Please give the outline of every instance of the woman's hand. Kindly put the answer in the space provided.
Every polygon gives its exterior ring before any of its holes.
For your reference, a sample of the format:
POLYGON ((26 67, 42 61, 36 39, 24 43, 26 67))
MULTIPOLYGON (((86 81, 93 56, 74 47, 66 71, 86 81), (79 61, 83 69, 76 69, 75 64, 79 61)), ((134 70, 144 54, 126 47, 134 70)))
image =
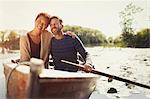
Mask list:
POLYGON ((77 35, 73 32, 69 31, 67 31, 65 35, 68 35, 72 37, 73 38, 77 37, 75 36, 77 35))

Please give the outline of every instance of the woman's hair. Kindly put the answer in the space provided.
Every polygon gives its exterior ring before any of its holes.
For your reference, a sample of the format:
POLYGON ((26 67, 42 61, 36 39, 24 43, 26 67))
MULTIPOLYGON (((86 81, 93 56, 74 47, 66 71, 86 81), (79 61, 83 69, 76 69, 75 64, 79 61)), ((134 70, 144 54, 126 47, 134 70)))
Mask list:
POLYGON ((40 13, 39 13, 36 18, 35 21, 41 16, 42 16, 48 19, 49 22, 50 18, 50 15, 46 13, 42 13, 44 12, 40 13))
POLYGON ((39 13, 36 18, 35 21, 41 16, 45 17, 46 19, 47 17, 48 22, 47 26, 46 26, 47 28, 50 22, 49 19, 50 21, 50 15, 46 13, 39 13))

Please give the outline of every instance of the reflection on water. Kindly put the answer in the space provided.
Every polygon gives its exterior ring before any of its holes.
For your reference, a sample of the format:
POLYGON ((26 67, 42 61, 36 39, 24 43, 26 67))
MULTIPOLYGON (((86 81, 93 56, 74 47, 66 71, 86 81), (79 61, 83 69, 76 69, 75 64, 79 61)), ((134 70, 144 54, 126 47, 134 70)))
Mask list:
MULTIPOLYGON (((128 79, 134 81, 149 85, 150 85, 150 49, 144 49, 118 48, 108 48, 96 47, 94 48, 87 48, 91 55, 93 63, 95 66, 99 71, 114 75, 128 79)), ((114 80, 112 82, 108 82, 108 78, 104 77, 100 77, 102 78, 98 81, 97 88, 97 89, 99 93, 107 95, 107 96, 112 98, 121 97, 125 97, 134 94, 142 93, 142 94, 146 95, 147 98, 145 98, 143 97, 142 99, 147 99, 149 97, 150 99, 150 90, 132 85, 130 83, 127 87, 126 85, 127 85, 126 83, 114 80), (115 94, 107 94, 107 92, 110 87, 117 89, 117 93, 115 94)), ((139 99, 141 98, 136 97, 139 99)))
MULTIPOLYGON (((145 84, 150 85, 150 49, 145 49, 117 48, 106 48, 98 47, 95 47, 91 48, 87 48, 88 52, 92 55, 91 56, 93 63, 97 70, 121 77, 128 79, 145 84)), ((136 96, 137 99, 146 99, 150 98, 150 90, 143 88, 135 86, 129 84, 128 86, 123 82, 118 81, 114 80, 112 82, 108 82, 106 77, 101 77, 97 83, 97 87, 95 92, 92 95, 90 99, 99 99, 98 96, 99 98, 98 94, 101 94, 101 98, 108 99, 123 97, 125 99, 130 99, 134 98, 133 95, 136 96), (107 92, 110 87, 112 87, 116 89, 117 91, 117 93, 113 94, 107 94, 107 92), (126 97, 129 96, 131 97, 126 97)), ((15 57, 19 57, 19 54, 17 53, 13 53, 15 54, 10 54, 0 55, 0 78, 1 82, 0 87, 1 91, 0 95, 0 99, 4 99, 5 95, 5 91, 4 79, 2 63, 4 62, 8 62, 9 61, 15 57)))

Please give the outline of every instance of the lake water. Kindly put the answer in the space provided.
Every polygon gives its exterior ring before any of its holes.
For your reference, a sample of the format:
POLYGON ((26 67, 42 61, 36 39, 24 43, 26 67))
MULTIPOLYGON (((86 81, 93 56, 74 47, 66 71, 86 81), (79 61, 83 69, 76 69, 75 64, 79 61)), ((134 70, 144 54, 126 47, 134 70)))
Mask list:
MULTIPOLYGON (((94 47, 90 48, 86 48, 87 50, 90 54, 94 65, 96 69, 102 72, 103 72, 121 77, 131 80, 141 83, 145 84, 150 85, 150 48, 144 49, 124 48, 109 48, 97 47, 94 47)), ((150 90, 143 88, 131 85, 126 86, 124 82, 122 82, 114 80, 112 82, 108 82, 108 78, 106 77, 101 77, 97 82, 97 87, 95 91, 92 94, 90 98, 91 99, 150 99, 150 90), (117 91, 117 93, 113 94, 108 94, 107 92, 110 87, 111 89, 111 87, 115 88, 117 91)), ((10 62, 10 60, 18 57, 19 59, 19 55, 18 53, 14 53, 12 54, 3 54, 5 55, 0 54, 0 99, 5 99, 6 90, 5 87, 5 81, 3 72, 3 68, 2 63, 9 62, 10 62)))

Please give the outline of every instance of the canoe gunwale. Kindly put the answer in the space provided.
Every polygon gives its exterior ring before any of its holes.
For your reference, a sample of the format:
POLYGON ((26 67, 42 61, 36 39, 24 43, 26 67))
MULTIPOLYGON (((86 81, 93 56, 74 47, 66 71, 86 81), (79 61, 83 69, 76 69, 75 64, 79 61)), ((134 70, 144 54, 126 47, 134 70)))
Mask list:
POLYGON ((84 82, 89 81, 91 80, 95 81, 99 78, 94 77, 96 78, 91 77, 89 78, 39 78, 39 82, 81 82, 86 81, 84 82))

